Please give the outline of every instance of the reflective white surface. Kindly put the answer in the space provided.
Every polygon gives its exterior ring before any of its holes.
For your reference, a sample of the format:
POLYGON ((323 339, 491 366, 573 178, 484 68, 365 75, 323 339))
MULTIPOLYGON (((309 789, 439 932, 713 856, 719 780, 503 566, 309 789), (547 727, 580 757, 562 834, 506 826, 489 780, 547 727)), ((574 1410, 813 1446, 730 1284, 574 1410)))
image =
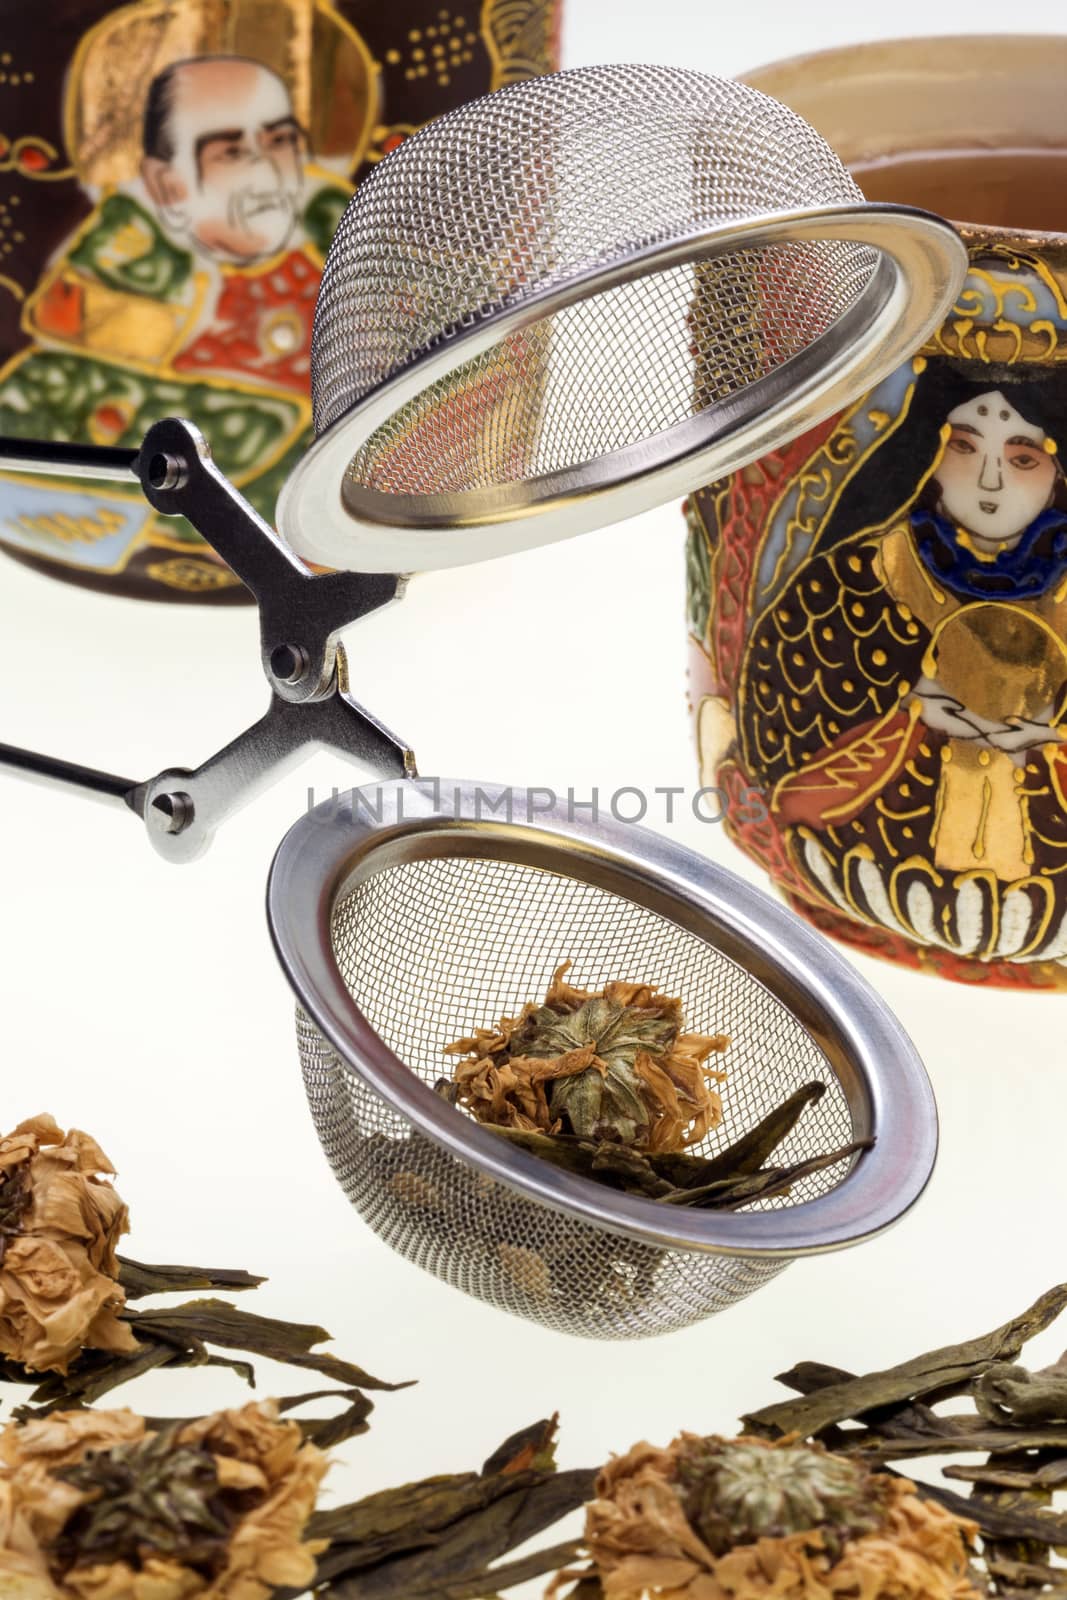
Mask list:
MULTIPOLYGON (((642 1436, 664 1443, 679 1429, 731 1430, 739 1413, 776 1397, 773 1375, 803 1356, 865 1370, 995 1326, 1065 1274, 1063 1128, 1067 1115, 1067 1009, 1062 998, 954 986, 863 959, 861 966, 910 1031, 933 1079, 942 1117, 941 1161, 923 1204, 891 1234, 854 1251, 801 1263, 721 1318, 653 1343, 595 1347, 556 1336, 469 1302, 396 1258, 356 1220, 320 1155, 300 1085, 289 993, 272 959, 262 905, 272 850, 315 784, 320 798, 352 774, 324 758, 237 817, 201 864, 173 869, 156 858, 132 815, 0 779, 2 1125, 41 1110, 93 1132, 116 1163, 135 1226, 127 1250, 144 1260, 200 1260, 269 1274, 249 1307, 326 1324, 339 1351, 389 1379, 419 1378, 417 1388, 379 1397, 370 1434, 344 1447, 329 1492, 346 1498, 430 1472, 475 1467, 507 1432, 559 1408, 564 1464, 588 1465, 642 1436)), ((688 802, 698 783, 685 704, 683 523, 675 506, 575 542, 413 582, 404 601, 349 633, 353 692, 414 744, 422 767, 608 797, 624 787, 680 790, 669 827, 666 795, 653 796, 648 821, 760 883, 761 877, 688 802)), ((166 765, 197 762, 263 709, 254 612, 168 608, 93 596, 3 562, 0 601, 7 669, 0 697, 0 737, 142 778, 166 765), (226 704, 211 697, 217 674, 232 684, 226 704)), ((644 58, 731 73, 784 54, 893 33, 946 31, 953 18, 927 5, 801 7, 757 0, 735 9, 671 0, 632 4, 569 0, 568 64, 644 58)), ((190 1372, 149 1377, 120 1398, 162 1414, 242 1402, 246 1393, 231 1374, 190 1372)), ((1040 0, 1007 19, 1001 4, 972 0, 967 29, 1057 29, 1061 6, 1040 0)), ((261 1394, 310 1387, 263 1362, 261 1394)), ((1067 1344, 1067 1324, 1035 1347, 1050 1360, 1067 1344)))

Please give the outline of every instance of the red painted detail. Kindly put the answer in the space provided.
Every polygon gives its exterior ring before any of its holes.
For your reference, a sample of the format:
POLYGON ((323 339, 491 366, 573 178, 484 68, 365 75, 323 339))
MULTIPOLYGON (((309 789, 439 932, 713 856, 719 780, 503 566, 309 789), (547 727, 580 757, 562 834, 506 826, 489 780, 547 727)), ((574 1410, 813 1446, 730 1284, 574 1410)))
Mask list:
POLYGON ((269 272, 260 274, 230 273, 225 279, 212 322, 174 361, 175 370, 187 373, 231 373, 258 379, 273 386, 306 394, 309 388, 311 332, 320 275, 301 251, 293 252, 269 272), (291 348, 281 349, 272 344, 271 330, 282 313, 297 319, 299 327, 291 348))
POLYGON ((35 313, 36 324, 42 332, 60 338, 75 338, 83 327, 84 307, 84 293, 80 285, 58 278, 48 288, 38 302, 35 313))

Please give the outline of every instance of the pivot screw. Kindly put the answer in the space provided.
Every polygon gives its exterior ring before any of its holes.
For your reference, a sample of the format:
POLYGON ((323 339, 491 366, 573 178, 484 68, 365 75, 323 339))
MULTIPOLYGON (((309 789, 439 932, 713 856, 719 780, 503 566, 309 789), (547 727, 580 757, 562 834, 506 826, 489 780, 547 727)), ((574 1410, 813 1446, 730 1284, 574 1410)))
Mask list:
POLYGON ((301 647, 288 644, 282 644, 275 647, 270 657, 271 674, 280 682, 292 685, 299 683, 309 670, 310 662, 307 652, 301 647))
POLYGON ((168 453, 160 452, 152 456, 149 462, 147 475, 150 486, 158 491, 172 491, 182 488, 188 480, 188 463, 181 457, 172 455, 168 453))
POLYGON ((194 813, 194 806, 191 796, 185 792, 162 793, 151 801, 150 816, 146 819, 153 830, 159 833, 172 835, 180 833, 191 823, 194 813))

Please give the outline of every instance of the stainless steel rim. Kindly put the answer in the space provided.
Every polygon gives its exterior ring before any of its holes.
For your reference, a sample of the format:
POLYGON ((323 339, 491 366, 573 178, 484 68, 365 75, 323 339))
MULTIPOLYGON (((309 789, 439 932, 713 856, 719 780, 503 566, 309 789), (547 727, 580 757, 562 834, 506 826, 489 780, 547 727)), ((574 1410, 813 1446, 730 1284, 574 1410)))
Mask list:
POLYGON ((905 1213, 925 1189, 937 1154, 937 1114, 932 1089, 914 1046, 884 1003, 830 943, 761 891, 688 850, 636 825, 577 823, 562 806, 536 811, 537 823, 508 821, 507 796, 512 817, 529 815, 527 791, 444 779, 428 793, 425 781, 393 780, 358 790, 349 804, 328 802, 297 822, 279 846, 268 881, 267 914, 275 950, 300 1005, 329 1041, 346 1070, 368 1084, 416 1128, 455 1155, 513 1190, 600 1227, 659 1247, 725 1254, 791 1257, 849 1246, 882 1231, 905 1213), (331 940, 333 907, 362 876, 403 861, 440 855, 490 856, 544 867, 551 852, 551 868, 626 896, 699 935, 746 969, 791 1010, 818 1042, 846 1089, 858 1137, 875 1133, 876 1143, 831 1192, 773 1213, 690 1212, 601 1189, 511 1147, 446 1104, 389 1049, 359 1011, 340 975, 331 940))
POLYGON ((277 515, 282 534, 301 556, 324 565, 367 572, 429 570, 490 559, 573 536, 650 509, 729 472, 794 437, 865 392, 914 352, 937 327, 954 301, 967 270, 967 250, 949 222, 910 207, 847 205, 786 212, 708 228, 593 270, 512 310, 488 316, 472 327, 448 331, 322 433, 282 488, 277 515), (855 305, 804 352, 725 402, 626 451, 544 478, 454 496, 392 496, 359 489, 345 475, 354 455, 398 409, 434 383, 511 335, 579 301, 656 272, 745 249, 824 239, 866 244, 881 252, 881 261, 855 305))

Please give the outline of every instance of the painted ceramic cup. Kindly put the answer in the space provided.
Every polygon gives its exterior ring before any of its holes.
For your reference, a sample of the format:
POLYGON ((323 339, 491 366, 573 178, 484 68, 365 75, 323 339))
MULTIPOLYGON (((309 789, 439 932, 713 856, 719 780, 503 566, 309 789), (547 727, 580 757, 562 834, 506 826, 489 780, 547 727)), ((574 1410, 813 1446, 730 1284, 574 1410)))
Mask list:
MULTIPOLYGON (((0 434, 133 447, 158 417, 180 413, 204 429, 218 463, 268 519, 281 484, 310 439, 309 358, 312 319, 324 254, 353 187, 379 158, 431 117, 496 87, 558 66, 559 0, 171 0, 46 0, 0 0, 0 434)), ((87 585, 155 598, 229 601, 247 598, 245 591, 186 522, 156 517, 136 489, 0 475, 0 542, 10 554, 87 585)))
POLYGON ((871 198, 926 205, 961 222, 973 265, 956 307, 932 342, 848 411, 694 498, 688 507, 691 685, 704 781, 727 790, 731 834, 816 925, 871 952, 958 979, 1047 988, 1067 987, 1067 153, 1062 111, 1067 38, 985 38, 908 41, 830 52, 757 71, 748 80, 797 109, 832 142, 871 198))

